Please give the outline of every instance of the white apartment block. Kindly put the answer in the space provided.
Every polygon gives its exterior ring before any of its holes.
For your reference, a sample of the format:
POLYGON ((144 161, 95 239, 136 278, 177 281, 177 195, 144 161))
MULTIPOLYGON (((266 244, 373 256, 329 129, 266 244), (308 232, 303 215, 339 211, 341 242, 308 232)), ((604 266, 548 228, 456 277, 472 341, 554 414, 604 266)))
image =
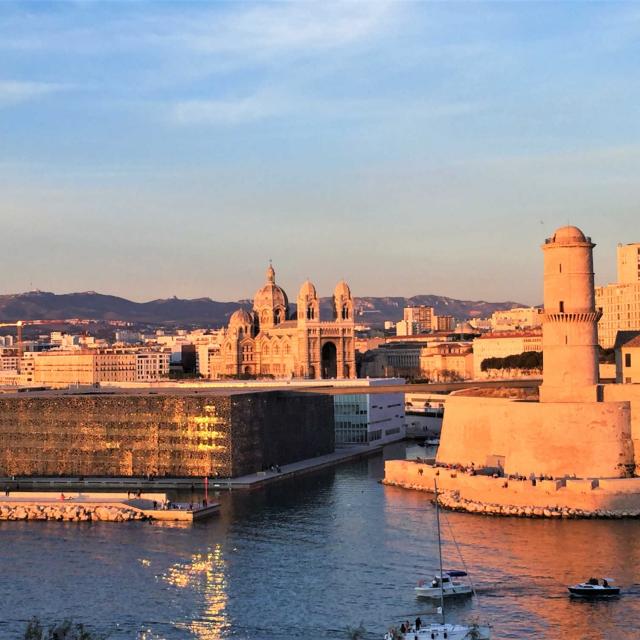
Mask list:
POLYGON ((509 310, 497 311, 492 314, 490 323, 492 331, 513 331, 540 327, 542 323, 543 308, 529 307, 527 308, 514 308, 509 310))
POLYGON ((496 376, 496 371, 482 371, 481 367, 483 360, 491 358, 502 358, 531 351, 542 351, 542 329, 533 329, 528 331, 502 331, 484 334, 473 340, 473 365, 474 379, 479 379, 496 376))

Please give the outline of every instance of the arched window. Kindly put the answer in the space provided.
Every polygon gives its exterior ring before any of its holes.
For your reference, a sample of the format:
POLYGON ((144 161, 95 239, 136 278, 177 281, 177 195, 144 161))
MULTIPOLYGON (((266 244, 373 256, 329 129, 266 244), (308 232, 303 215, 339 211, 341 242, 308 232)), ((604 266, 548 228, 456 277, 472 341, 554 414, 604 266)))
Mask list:
POLYGON ((286 342, 283 348, 283 351, 285 355, 289 355, 291 351, 291 348, 289 344, 287 343, 286 342))
POLYGON ((280 323, 282 320, 282 310, 278 309, 275 313, 274 322, 276 325, 280 323))
POLYGON ((344 320, 349 319, 349 308, 347 304, 344 304, 342 308, 342 319, 344 320))
POLYGON ((311 320, 314 319, 314 309, 312 305, 309 305, 307 309, 307 319, 311 320))
POLYGON ((269 346, 265 344, 262 351, 263 355, 269 355, 269 346))
POLYGON ((279 348, 278 344, 275 344, 273 347, 273 355, 279 355, 279 348))

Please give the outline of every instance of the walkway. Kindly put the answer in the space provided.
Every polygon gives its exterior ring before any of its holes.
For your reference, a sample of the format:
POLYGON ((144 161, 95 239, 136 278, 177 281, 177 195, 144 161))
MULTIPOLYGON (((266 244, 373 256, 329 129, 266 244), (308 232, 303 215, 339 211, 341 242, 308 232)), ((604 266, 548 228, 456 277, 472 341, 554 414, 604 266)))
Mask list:
MULTIPOLYGON (((66 491, 91 489, 96 490, 107 490, 111 489, 135 492, 140 490, 144 493, 151 491, 172 489, 185 490, 192 488, 199 491, 204 490, 204 478, 200 477, 173 478, 161 477, 151 479, 123 476, 125 477, 32 477, 0 478, 0 493, 8 485, 13 495, 16 490, 32 489, 30 490, 46 489, 66 491)), ((304 460, 281 466, 281 473, 268 471, 255 473, 230 479, 209 479, 209 489, 213 490, 252 489, 259 488, 268 484, 330 467, 356 459, 373 455, 379 452, 384 446, 354 445, 339 448, 333 453, 304 460)))

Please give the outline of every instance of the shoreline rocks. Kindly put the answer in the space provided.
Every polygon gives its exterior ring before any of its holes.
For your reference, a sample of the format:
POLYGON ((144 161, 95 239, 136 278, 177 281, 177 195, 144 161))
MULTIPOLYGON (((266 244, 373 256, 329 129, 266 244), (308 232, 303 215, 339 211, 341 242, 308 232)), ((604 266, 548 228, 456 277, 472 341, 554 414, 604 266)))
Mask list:
MULTIPOLYGON (((581 519, 594 518, 607 519, 640 518, 640 510, 609 510, 605 509, 587 510, 567 506, 551 505, 544 507, 505 505, 490 503, 483 503, 470 500, 461 497, 459 491, 445 490, 440 492, 439 503, 444 509, 490 516, 560 519, 581 519)), ((407 485, 383 480, 382 484, 433 493, 433 491, 419 485, 407 485)))
POLYGON ((0 520, 9 521, 31 520, 48 521, 89 522, 122 522, 146 520, 147 516, 143 513, 134 509, 109 505, 75 504, 66 504, 61 502, 60 504, 6 503, 0 503, 0 520))

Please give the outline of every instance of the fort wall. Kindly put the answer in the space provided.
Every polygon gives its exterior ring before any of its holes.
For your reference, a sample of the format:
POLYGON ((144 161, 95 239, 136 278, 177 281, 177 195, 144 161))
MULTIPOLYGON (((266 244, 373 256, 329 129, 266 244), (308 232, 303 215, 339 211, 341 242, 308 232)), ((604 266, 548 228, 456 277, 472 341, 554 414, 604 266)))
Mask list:
POLYGON ((538 480, 534 486, 529 480, 514 480, 477 475, 408 460, 385 461, 385 475, 384 484, 428 492, 434 492, 434 481, 437 481, 443 506, 457 509, 494 515, 535 516, 544 517, 557 516, 579 517, 602 516, 617 517, 640 516, 640 478, 538 480))
POLYGON ((634 463, 630 421, 630 407, 628 402, 582 403, 578 402, 546 403, 522 402, 492 398, 457 397, 453 396, 448 399, 437 458, 439 463, 502 467, 506 474, 563 476, 592 477, 623 477, 628 471, 626 466, 634 463))

